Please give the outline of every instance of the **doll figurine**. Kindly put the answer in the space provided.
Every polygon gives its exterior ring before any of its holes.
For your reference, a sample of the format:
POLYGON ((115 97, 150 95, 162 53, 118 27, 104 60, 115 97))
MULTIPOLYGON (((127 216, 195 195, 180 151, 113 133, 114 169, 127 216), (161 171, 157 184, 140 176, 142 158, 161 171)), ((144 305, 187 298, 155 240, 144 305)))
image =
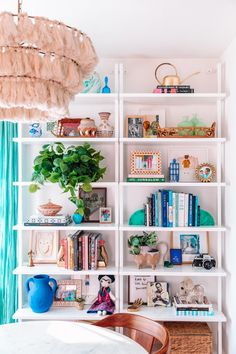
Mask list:
POLYGON ((112 293, 109 285, 115 281, 115 277, 112 275, 100 275, 99 274, 98 279, 100 282, 100 289, 96 300, 91 306, 88 310, 87 313, 97 313, 100 315, 114 314, 113 313, 115 309, 115 297, 112 293))

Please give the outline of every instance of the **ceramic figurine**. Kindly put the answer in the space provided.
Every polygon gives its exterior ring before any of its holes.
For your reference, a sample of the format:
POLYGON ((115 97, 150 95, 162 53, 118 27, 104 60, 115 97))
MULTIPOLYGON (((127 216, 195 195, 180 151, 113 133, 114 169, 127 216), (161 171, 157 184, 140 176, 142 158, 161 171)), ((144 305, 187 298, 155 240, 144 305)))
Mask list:
POLYGON ((177 159, 173 159, 170 163, 169 170, 169 182, 179 182, 180 166, 180 164, 175 160, 177 159))
POLYGON ((199 303, 203 303, 204 294, 204 290, 203 286, 199 285, 200 284, 194 285, 193 281, 189 278, 180 283, 180 285, 178 295, 181 300, 186 300, 187 303, 192 303, 196 301, 199 303))
POLYGON ((98 113, 102 122, 98 127, 97 130, 97 136, 99 137, 108 138, 106 137, 111 137, 113 136, 114 128, 109 122, 108 120, 110 116, 111 113, 109 112, 101 112, 99 113, 98 113))
POLYGON ((99 274, 98 279, 100 283, 100 290, 98 291, 98 295, 96 300, 91 306, 88 310, 87 313, 97 313, 100 315, 106 315, 113 314, 113 313, 115 309, 115 297, 112 293, 109 285, 115 281, 115 279, 114 275, 100 275, 99 274))
POLYGON ((111 91, 109 87, 108 86, 108 78, 109 77, 105 76, 104 81, 105 84, 103 88, 102 89, 102 93, 111 93, 111 91))
POLYGON ((105 239, 104 241, 103 239, 99 241, 100 251, 100 259, 98 261, 98 266, 99 268, 103 268, 108 266, 108 258, 109 260, 108 256, 105 246, 105 239))
POLYGON ((28 266, 30 267, 33 267, 34 266, 33 259, 33 252, 31 249, 28 253, 29 259, 29 260, 28 264, 29 262, 28 266))
POLYGON ((81 118, 80 126, 79 124, 78 130, 80 137, 96 137, 97 128, 96 127, 94 120, 90 118, 83 118, 82 120, 81 118))
POLYGON ((32 137, 40 137, 42 134, 42 130, 39 123, 33 123, 29 125, 29 135, 32 137))

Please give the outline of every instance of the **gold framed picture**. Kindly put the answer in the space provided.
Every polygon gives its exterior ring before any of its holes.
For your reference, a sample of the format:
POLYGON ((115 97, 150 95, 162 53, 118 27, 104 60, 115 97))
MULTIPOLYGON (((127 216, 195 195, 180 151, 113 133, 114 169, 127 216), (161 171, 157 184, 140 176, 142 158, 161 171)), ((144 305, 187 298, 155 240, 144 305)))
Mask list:
POLYGON ((214 166, 215 165, 213 165, 209 163, 203 163, 199 165, 196 168, 195 174, 197 179, 201 182, 212 182, 216 174, 216 170, 214 166))
POLYGON ((150 175, 160 175, 162 170, 161 165, 161 156, 160 152, 148 151, 132 151, 131 154, 131 174, 150 175))

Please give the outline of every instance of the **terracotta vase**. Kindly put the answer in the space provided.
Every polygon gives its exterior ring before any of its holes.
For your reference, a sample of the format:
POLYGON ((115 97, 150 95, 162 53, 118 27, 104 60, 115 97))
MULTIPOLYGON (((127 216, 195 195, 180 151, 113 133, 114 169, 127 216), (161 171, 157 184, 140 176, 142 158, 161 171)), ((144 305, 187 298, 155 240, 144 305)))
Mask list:
POLYGON ((146 263, 146 256, 148 255, 144 254, 140 254, 138 255, 134 255, 134 259, 136 264, 138 268, 139 269, 143 267, 146 263))
POLYGON ((163 266, 164 264, 165 258, 168 252, 169 248, 168 244, 166 242, 162 241, 160 242, 159 242, 157 246, 160 253, 160 257, 158 263, 159 265, 163 266))
POLYGON ((146 258, 147 265, 151 266, 152 269, 156 269, 156 267, 160 259, 160 253, 157 249, 156 251, 151 251, 147 253, 146 258))

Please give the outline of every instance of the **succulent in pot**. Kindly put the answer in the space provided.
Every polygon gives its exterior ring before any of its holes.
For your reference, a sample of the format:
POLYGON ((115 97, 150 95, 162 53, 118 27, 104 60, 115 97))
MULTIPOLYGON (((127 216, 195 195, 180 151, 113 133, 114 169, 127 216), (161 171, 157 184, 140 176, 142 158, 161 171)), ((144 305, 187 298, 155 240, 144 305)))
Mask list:
POLYGON ((81 297, 79 297, 75 299, 76 303, 76 305, 77 309, 81 310, 85 309, 84 308, 85 299, 81 297))
POLYGON ((137 265, 139 269, 147 264, 150 265, 154 270, 156 266, 160 257, 160 254, 157 248, 158 237, 157 236, 155 232, 148 233, 144 232, 143 231, 143 235, 133 235, 129 237, 128 241, 128 245, 130 249, 130 252, 134 257, 135 262, 137 265))
POLYGON ((84 192, 89 192, 93 189, 91 183, 97 181, 105 175, 106 168, 99 165, 104 158, 99 151, 95 150, 90 144, 86 143, 82 145, 65 147, 61 142, 55 142, 57 143, 43 145, 38 155, 34 160, 32 179, 32 183, 29 188, 30 192, 36 192, 44 182, 58 183, 64 193, 70 193, 69 200, 76 205, 76 210, 74 215, 80 215, 81 223, 84 212, 84 201, 78 197, 78 188, 82 188, 84 192))

